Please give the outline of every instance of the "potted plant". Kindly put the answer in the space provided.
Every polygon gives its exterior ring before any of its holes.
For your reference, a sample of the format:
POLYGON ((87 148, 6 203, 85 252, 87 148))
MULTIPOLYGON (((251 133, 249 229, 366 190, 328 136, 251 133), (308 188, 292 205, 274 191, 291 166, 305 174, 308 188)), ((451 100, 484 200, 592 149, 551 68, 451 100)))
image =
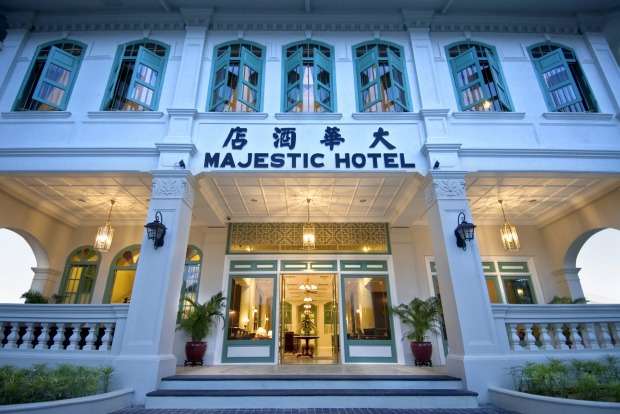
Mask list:
POLYGON ((309 314, 305 314, 304 318, 301 319, 300 326, 301 331, 306 335, 310 335, 311 331, 316 327, 310 318, 309 314))
POLYGON ((431 357, 432 353, 432 343, 424 340, 431 334, 436 335, 440 334, 439 326, 441 309, 439 300, 435 297, 431 297, 425 300, 419 298, 415 298, 408 304, 401 304, 391 309, 392 312, 398 316, 403 324, 407 326, 409 330, 402 337, 411 340, 410 347, 414 356, 416 366, 425 365, 432 365, 431 357))
POLYGON ((207 343, 202 340, 210 334, 212 328, 217 324, 218 319, 224 320, 224 313, 226 302, 226 298, 221 291, 214 295, 207 301, 201 304, 186 296, 184 300, 190 303, 192 307, 185 311, 177 324, 176 331, 180 330, 186 333, 192 339, 186 343, 185 350, 186 356, 185 365, 203 365, 203 357, 207 348, 207 343))

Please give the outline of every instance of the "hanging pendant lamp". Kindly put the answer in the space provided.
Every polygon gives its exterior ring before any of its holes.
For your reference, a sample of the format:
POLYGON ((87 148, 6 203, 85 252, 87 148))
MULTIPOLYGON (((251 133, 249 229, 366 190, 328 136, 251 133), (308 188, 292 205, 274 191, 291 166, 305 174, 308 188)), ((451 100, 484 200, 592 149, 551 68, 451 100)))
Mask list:
POLYGON ((307 250, 315 250, 315 229, 314 225, 310 221, 310 208, 309 210, 311 200, 310 198, 306 199, 308 204, 307 209, 307 221, 305 225, 304 223, 303 230, 303 248, 307 250))
POLYGON ((108 218, 106 222, 101 226, 99 227, 94 245, 94 249, 98 251, 104 252, 108 252, 110 249, 114 233, 114 229, 110 222, 111 214, 115 199, 110 200, 111 205, 108 218))
POLYGON ((504 225, 500 228, 500 232, 505 251, 516 251, 520 250, 520 244, 517 232, 515 227, 507 221, 503 207, 503 200, 498 200, 502 209, 504 220, 504 225))

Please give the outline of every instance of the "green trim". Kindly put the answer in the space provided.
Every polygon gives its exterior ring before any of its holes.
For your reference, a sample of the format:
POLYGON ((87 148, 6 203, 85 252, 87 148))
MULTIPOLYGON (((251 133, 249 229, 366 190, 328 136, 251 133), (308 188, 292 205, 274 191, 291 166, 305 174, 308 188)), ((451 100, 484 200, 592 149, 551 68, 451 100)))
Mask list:
MULTIPOLYGON (((272 330, 273 334, 271 339, 253 340, 229 340, 227 333, 229 330, 229 318, 225 317, 224 330, 224 338, 222 348, 222 363, 273 363, 275 360, 275 346, 278 335, 277 333, 279 328, 276 324, 276 310, 280 308, 278 302, 276 304, 278 279, 276 274, 259 274, 257 275, 244 275, 243 278, 273 279, 272 306, 270 318, 272 322, 272 330), (227 357, 229 347, 248 347, 267 346, 269 347, 269 355, 266 357, 227 357)), ((233 278, 237 278, 241 276, 237 274, 229 274, 228 279, 228 292, 232 292, 232 284, 233 278)), ((226 305, 226 315, 230 315, 231 297, 229 293, 226 305)))
POLYGON ((282 260, 280 263, 280 269, 283 273, 284 271, 291 272, 302 271, 306 272, 310 271, 315 272, 324 272, 337 271, 337 261, 327 260, 322 261, 320 260, 307 261, 299 260, 282 260))
POLYGON ((436 269, 436 265, 434 261, 433 261, 428 265, 430 265, 430 269, 431 273, 436 273, 437 271, 436 269))
POLYGON ((265 79, 265 61, 266 47, 257 43, 243 40, 227 42, 216 45, 213 50, 213 63, 209 85, 210 85, 207 99, 206 112, 216 112, 215 108, 223 103, 231 97, 227 96, 213 103, 216 98, 215 90, 228 84, 230 72, 226 68, 230 66, 230 62, 238 62, 239 68, 236 91, 234 93, 237 100, 245 104, 251 111, 260 112, 263 104, 262 99, 265 79), (256 72, 258 76, 258 80, 256 85, 252 85, 244 79, 243 73, 245 65, 256 72), (252 104, 243 98, 243 86, 247 87, 256 93, 256 103, 252 104), (233 58, 230 53, 230 47, 238 45, 240 49, 240 56, 233 58), (255 47, 261 50, 261 57, 259 58, 255 55, 247 50, 246 45, 255 47), (217 72, 222 69, 226 71, 225 75, 215 85, 217 72), (218 57, 218 50, 225 47, 229 48, 222 55, 218 57))
POLYGON ((353 339, 349 339, 346 330, 346 309, 343 308, 347 302, 345 295, 345 279, 366 279, 370 277, 384 279, 386 286, 387 308, 391 310, 391 294, 390 289, 389 276, 385 274, 340 274, 340 306, 343 310, 341 323, 343 328, 344 363, 364 363, 368 362, 377 363, 384 363, 397 362, 398 358, 396 351, 395 338, 394 323, 392 315, 388 318, 391 340, 383 340, 379 339, 375 340, 353 339), (388 346, 391 351, 391 357, 352 357, 350 354, 350 346, 367 347, 388 346))
POLYGON ((495 262, 482 262, 482 267, 484 272, 487 273, 495 273, 496 271, 496 267, 495 262))
POLYGON ((523 272, 529 273, 529 267, 527 262, 497 262, 499 272, 504 273, 525 273, 523 272))
POLYGON ((445 51, 450 69, 453 88, 457 98, 457 103, 460 111, 466 111, 474 109, 485 101, 497 99, 503 111, 510 112, 514 111, 509 91, 507 87, 503 70, 499 61, 497 51, 495 47, 480 42, 468 41, 463 42, 458 42, 445 46, 445 51), (459 86, 458 73, 471 66, 475 66, 476 70, 476 78, 468 82, 462 86, 459 86), (478 85, 483 97, 469 104, 464 103, 463 94, 464 91, 478 85), (450 57, 450 50, 461 45, 471 46, 467 50, 454 57, 450 57), (481 61, 487 60, 492 79, 486 79, 483 75, 481 61), (491 82, 495 82, 496 95, 491 95, 486 87, 491 82), (484 57, 478 56, 478 48, 484 52, 484 57))
POLYGON ((143 40, 134 41, 123 44, 118 47, 116 55, 108 81, 105 94, 100 109, 102 111, 115 111, 121 109, 116 109, 108 108, 113 95, 119 80, 120 70, 124 61, 131 61, 135 62, 133 68, 130 84, 125 93, 123 99, 137 104, 149 110, 154 111, 158 109, 159 101, 163 87, 168 60, 170 52, 170 46, 162 42, 149 39, 141 39, 143 40), (152 99, 150 106, 136 99, 132 99, 130 95, 136 83, 140 83, 144 86, 153 91, 152 99), (146 66, 158 72, 156 85, 150 85, 144 82, 137 80, 137 69, 139 64, 146 66), (145 46, 149 44, 153 44, 159 46, 165 50, 164 56, 160 56, 149 51, 145 46), (125 56, 125 49, 138 45, 138 52, 137 56, 125 56))
POLYGON ((141 250, 141 244, 135 244, 126 247, 120 250, 114 257, 110 263, 110 266, 102 303, 107 304, 111 303, 111 297, 116 277, 116 271, 120 269, 125 270, 137 270, 137 263, 139 260, 140 256, 138 256, 138 260, 134 262, 134 264, 126 266, 117 266, 116 263, 124 254, 125 252, 134 250, 136 249, 141 250))
POLYGON ((340 271, 364 271, 373 272, 384 271, 388 271, 388 266, 387 261, 368 261, 346 260, 340 260, 340 271))
POLYGON ((230 261, 229 272, 247 272, 270 271, 276 271, 278 262, 277 260, 267 260, 245 261, 242 260, 238 261, 230 261))
POLYGON ((184 300, 190 293, 193 300, 197 302, 200 287, 200 283, 202 268, 202 262, 204 257, 201 249, 194 245, 188 245, 184 266, 184 270, 182 278, 182 287, 181 285, 179 304, 177 314, 177 321, 183 316, 185 310, 195 308, 190 303, 184 300), (191 266, 198 266, 198 273, 194 291, 188 293, 186 282, 187 284, 188 268, 191 266), (194 250, 199 257, 199 260, 195 261, 191 261, 187 254, 193 252, 194 250))
POLYGON ((497 276, 493 275, 491 276, 485 276, 485 281, 492 281, 493 283, 496 295, 499 300, 499 303, 505 303, 505 299, 503 297, 500 289, 498 280, 497 276))
POLYGON ((101 260, 101 255, 99 252, 95 251, 93 245, 83 245, 72 251, 68 256, 66 261, 65 268, 59 289, 58 295, 65 296, 69 277, 72 267, 79 267, 94 266, 95 272, 89 292, 83 292, 84 286, 84 278, 81 277, 76 290, 75 299, 71 302, 63 302, 68 303, 77 304, 81 303, 81 296, 85 294, 89 295, 89 300, 85 303, 90 304, 92 301, 92 296, 98 273, 99 267, 101 260), (82 256, 82 254, 87 248, 89 252, 85 259, 77 261, 71 261, 72 256, 82 256), (97 256, 97 261, 88 261, 93 256, 97 256))
POLYGON ((17 105, 24 104, 31 99, 53 107, 58 110, 62 111, 66 110, 83 58, 87 48, 86 44, 78 41, 64 39, 47 42, 39 46, 36 51, 20 87, 18 94, 14 102, 12 111, 20 111, 17 105), (46 80, 45 77, 46 71, 52 63, 57 65, 67 70, 71 73, 69 79, 64 87, 56 82, 50 81, 55 86, 64 90, 64 94, 60 104, 55 104, 46 100, 36 98, 46 80), (34 74, 33 71, 38 62, 43 62, 38 57, 42 49, 49 46, 51 47, 42 69, 40 73, 34 74), (66 52, 57 46, 69 44, 82 48, 79 56, 75 56, 66 52), (32 82, 33 83, 29 89, 32 90, 32 94, 24 98, 24 93, 26 93, 27 85, 32 82))
POLYGON ((389 94, 383 92, 383 83, 381 82, 378 68, 381 63, 387 63, 388 71, 392 74, 395 69, 401 72, 403 81, 400 83, 395 79, 399 77, 391 76, 393 85, 389 85, 403 92, 404 102, 397 99, 393 99, 395 106, 400 107, 403 112, 411 112, 411 101, 409 90, 408 77, 406 71, 406 63, 404 48, 397 44, 384 41, 370 41, 361 43, 352 46, 352 51, 355 79, 357 108, 358 112, 364 112, 372 106, 383 101, 382 97, 389 94), (374 66, 375 74, 375 78, 366 85, 362 85, 362 72, 374 66), (377 98, 367 104, 364 103, 363 92, 368 90, 373 87, 377 87, 377 98), (366 47, 369 46, 373 47, 361 56, 357 57, 357 49, 366 47), (379 46, 385 46, 387 51, 385 57, 379 55, 379 46), (390 49, 391 46, 399 51, 400 56, 396 56, 390 49))

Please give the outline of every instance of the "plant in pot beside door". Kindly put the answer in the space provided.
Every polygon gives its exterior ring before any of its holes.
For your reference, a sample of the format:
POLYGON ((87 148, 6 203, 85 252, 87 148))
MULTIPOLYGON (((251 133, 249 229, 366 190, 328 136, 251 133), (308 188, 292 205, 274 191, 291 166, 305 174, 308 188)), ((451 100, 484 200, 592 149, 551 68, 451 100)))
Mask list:
POLYGON ((403 324, 409 329, 403 337, 411 341, 410 345, 415 361, 415 366, 428 365, 432 366, 431 356, 432 354, 432 343, 424 340, 431 334, 436 335, 440 334, 439 326, 440 322, 440 301, 435 297, 431 297, 426 300, 415 298, 408 304, 401 304, 392 308, 392 312, 398 316, 403 324))
POLYGON ((185 348, 186 358, 185 365, 203 365, 203 358, 207 348, 207 343, 202 341, 210 334, 212 328, 216 326, 218 319, 224 320, 224 313, 226 302, 226 298, 221 291, 211 297, 208 301, 201 304, 188 297, 183 298, 192 306, 182 314, 182 318, 178 321, 176 330, 184 331, 191 338, 191 342, 187 342, 185 348))

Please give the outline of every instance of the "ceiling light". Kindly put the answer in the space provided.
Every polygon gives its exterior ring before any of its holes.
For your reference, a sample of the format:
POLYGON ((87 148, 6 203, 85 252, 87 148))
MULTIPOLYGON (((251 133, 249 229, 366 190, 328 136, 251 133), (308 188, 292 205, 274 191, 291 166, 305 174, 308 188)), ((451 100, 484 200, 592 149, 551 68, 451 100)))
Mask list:
POLYGON ((317 286, 313 284, 310 283, 309 279, 308 277, 305 283, 306 284, 301 284, 299 288, 300 290, 305 291, 315 291, 317 290, 317 286))
POLYGON ((500 228, 500 232, 505 251, 516 251, 520 250, 520 244, 515 226, 514 226, 507 221, 503 207, 503 200, 498 200, 499 203, 502 209, 504 220, 503 226, 500 228))
POLYGON ((304 223, 303 230, 303 248, 307 250, 315 250, 315 229, 314 225, 310 221, 310 210, 309 208, 311 200, 310 198, 306 199, 308 204, 307 207, 307 221, 305 225, 304 223))
POLYGON ((114 229, 110 222, 111 214, 115 199, 110 200, 111 205, 108 218, 106 222, 101 226, 99 227, 94 245, 94 249, 98 251, 104 252, 108 252, 110 249, 114 232, 114 229))

